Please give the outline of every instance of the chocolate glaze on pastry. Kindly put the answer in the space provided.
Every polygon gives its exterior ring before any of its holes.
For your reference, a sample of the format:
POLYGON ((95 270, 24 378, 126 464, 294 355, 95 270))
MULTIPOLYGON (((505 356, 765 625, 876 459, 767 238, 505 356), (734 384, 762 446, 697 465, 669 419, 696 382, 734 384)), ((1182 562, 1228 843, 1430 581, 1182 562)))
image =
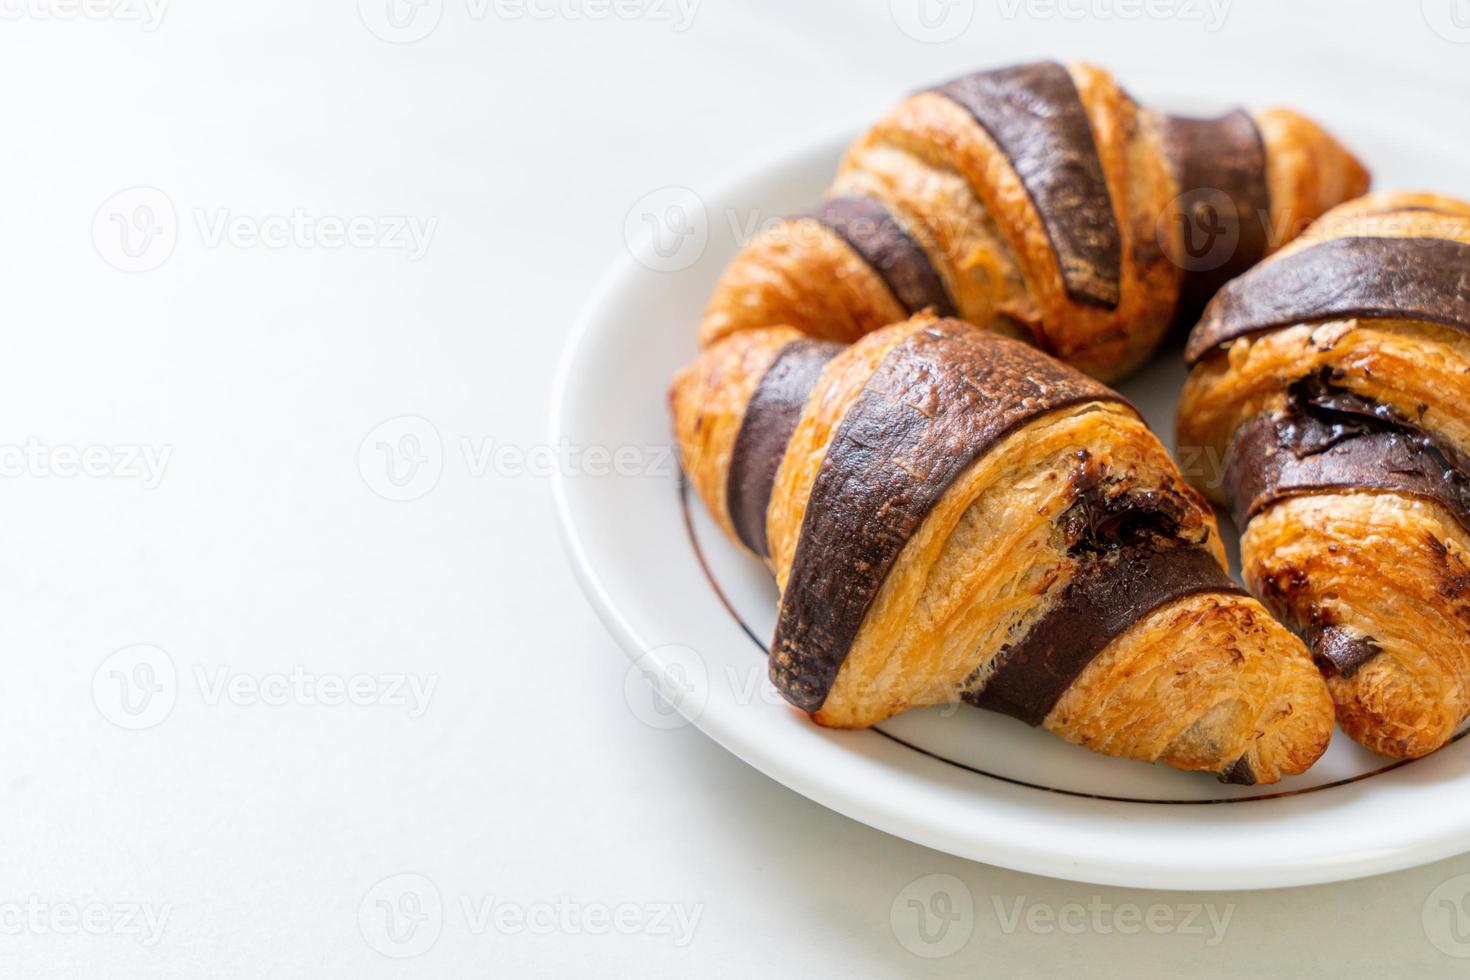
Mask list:
POLYGON ((1164 127, 1166 153, 1174 167, 1180 194, 1182 232, 1181 253, 1173 258, 1183 271, 1176 321, 1192 327, 1209 300, 1221 286, 1260 262, 1269 251, 1270 198, 1266 175, 1266 149, 1258 126, 1248 113, 1237 110, 1216 118, 1202 119, 1177 116, 1166 117, 1164 127), (1206 235, 1203 244, 1195 238, 1206 235))
POLYGON ((1034 726, 1040 725, 1085 667, 1115 638, 1152 611, 1176 599, 1203 593, 1244 594, 1207 549, 1180 537, 1190 505, 1182 496, 1158 491, 1119 491, 1083 449, 1073 478, 1076 500, 1059 521, 1079 566, 1054 607, 1029 629, 1023 639, 999 652, 982 689, 965 697, 974 705, 1007 714, 1034 726))
POLYGON ((1470 203, 1426 193, 1394 193, 1363 198, 1335 208, 1304 233, 1302 241, 1227 285, 1212 303, 1186 349, 1194 364, 1179 406, 1178 442, 1224 462, 1222 480, 1201 487, 1231 509, 1241 530, 1241 564, 1246 585, 1283 621, 1301 631, 1329 688, 1341 729, 1370 749, 1399 758, 1418 758, 1445 745, 1470 716, 1470 203))
POLYGON ((769 466, 792 411, 782 406, 779 426, 763 424, 766 384, 785 402, 809 384, 782 382, 796 329, 743 330, 707 348, 676 375, 669 397, 688 479, 732 540, 757 539, 754 524, 763 511, 766 559, 782 597, 769 669, 779 691, 823 726, 860 729, 915 707, 986 699, 1035 724, 1094 751, 1265 784, 1302 770, 1323 752, 1330 733, 1331 703, 1304 645, 1226 579, 1214 516, 1134 409, 1107 388, 1030 347, 961 322, 920 316, 871 333, 831 358, 811 386, 771 478, 751 475, 769 466), (758 448, 734 449, 745 426, 770 434, 758 448), (747 527, 737 533, 732 501, 747 527))
POLYGON ((910 314, 930 309, 938 316, 954 316, 954 305, 942 281, 923 248, 880 202, 870 197, 855 195, 845 195, 829 199, 805 215, 838 234, 878 274, 910 314))
POLYGON ((1040 725, 1078 675, 1112 640, 1148 613, 1173 600, 1200 593, 1244 593, 1225 573, 1213 555, 1198 547, 1148 539, 1116 547, 1084 562, 1055 607, 1036 623, 1021 641, 998 655, 1001 660, 982 690, 966 699, 980 707, 1011 715, 1031 725, 1040 725))
POLYGON ((740 541, 762 558, 770 556, 766 531, 766 514, 776 473, 810 392, 827 363, 842 349, 840 344, 802 339, 787 344, 760 380, 750 400, 734 444, 727 485, 727 504, 732 524, 740 541))
POLYGON ((1123 401, 1117 393, 1021 345, 976 345, 967 339, 976 328, 950 319, 916 331, 886 355, 836 432, 811 492, 782 604, 772 651, 772 681, 793 704, 813 712, 822 705, 869 608, 901 550, 956 476, 1006 433, 1034 417, 1068 405, 1091 401, 1123 401))
MULTIPOLYGON (((1328 372, 1297 380, 1290 388, 1285 409, 1280 414, 1264 413, 1242 425, 1233 437, 1226 461, 1225 486, 1235 523, 1243 529, 1256 514, 1287 497, 1340 490, 1392 491, 1438 502, 1464 528, 1470 532, 1470 467, 1460 451, 1376 401, 1332 385, 1328 372)), ((1323 672, 1347 679, 1383 649, 1373 638, 1337 624, 1307 623, 1302 632, 1323 672)))
POLYGON ((700 322, 700 341, 705 347, 741 330, 788 326, 816 338, 852 342, 926 307, 1028 342, 1104 381, 1123 377, 1145 362, 1172 324, 1196 312, 1214 285, 1289 239, 1329 207, 1366 191, 1369 174, 1354 157, 1312 121, 1282 108, 1230 114, 1217 120, 1172 119, 1136 103, 1110 73, 1090 64, 1046 62, 977 73, 909 95, 849 146, 827 191, 828 204, 762 230, 745 244, 720 275, 700 322))
POLYGON ((1106 308, 1116 308, 1121 298, 1122 237, 1088 115, 1071 75, 1060 64, 1045 62, 969 74, 934 89, 965 108, 1005 153, 1032 199, 1060 264, 1067 294, 1076 301, 1106 308))
POLYGON ((1318 626, 1306 629, 1306 636, 1315 660, 1324 671, 1349 680, 1362 665, 1381 653, 1382 649, 1374 639, 1339 625, 1318 626))
POLYGON ((1336 318, 1394 318, 1427 321, 1470 331, 1470 244, 1445 239, 1393 237, 1338 237, 1294 251, 1235 280, 1218 293, 1189 340, 1185 357, 1191 365, 1231 340, 1263 330, 1336 318))
POLYGON ((1229 784, 1248 786, 1254 786, 1258 781, 1247 756, 1241 756, 1227 769, 1219 774, 1220 781, 1229 784))
POLYGON ((1232 441, 1225 468, 1226 491, 1235 521, 1241 527, 1268 506, 1289 496, 1340 489, 1392 490, 1439 502, 1466 530, 1470 532, 1470 466, 1458 450, 1371 399, 1331 385, 1322 375, 1315 375, 1296 382, 1290 390, 1285 410, 1281 414, 1265 413, 1239 427, 1232 441))

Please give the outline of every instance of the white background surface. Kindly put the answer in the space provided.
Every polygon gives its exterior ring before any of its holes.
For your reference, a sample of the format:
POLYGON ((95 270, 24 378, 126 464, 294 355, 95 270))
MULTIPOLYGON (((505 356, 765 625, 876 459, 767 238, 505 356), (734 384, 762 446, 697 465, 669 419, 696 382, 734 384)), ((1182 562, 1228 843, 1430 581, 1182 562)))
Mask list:
POLYGON ((1067 884, 958 861, 840 819, 751 771, 693 730, 657 731, 624 702, 626 661, 586 607, 559 552, 545 478, 517 472, 513 454, 477 474, 476 451, 543 443, 548 383, 579 302, 624 243, 624 221, 643 195, 672 184, 696 187, 817 130, 868 119, 908 89, 976 67, 1045 56, 1092 58, 1136 85, 1174 79, 1285 78, 1279 101, 1307 110, 1327 99, 1469 139, 1470 9, 1452 4, 1231 2, 1214 31, 1208 6, 1155 4, 1139 18, 1115 1, 957 4, 946 43, 922 43, 897 28, 889 3, 699 2, 682 31, 676 5, 623 0, 631 20, 571 2, 442 0, 437 28, 414 44, 389 44, 366 27, 357 1, 168 2, 150 31, 131 0, 98 0, 79 14, 63 0, 9 0, 0 5, 0 98, 1 466, 0 648, 7 660, 0 700, 0 976, 682 976, 1133 975, 1458 976, 1470 969, 1448 928, 1470 940, 1470 910, 1440 905, 1470 892, 1470 857, 1355 883, 1267 893, 1155 894, 1067 884), (947 959, 921 961, 901 939, 909 884, 932 873, 956 876, 973 899, 969 938, 947 959), (427 419, 442 442, 438 485, 411 502, 387 501, 370 431, 403 415, 427 419), (268 247, 241 236, 298 211, 307 232, 356 217, 369 238, 404 215, 429 232, 422 257, 383 241, 329 248, 299 229, 268 247), (624 906, 646 915, 665 905, 699 915, 693 934, 593 934, 583 916, 624 906), (1198 902, 1229 918, 1224 935, 1131 927, 1125 906, 1166 905, 1176 924, 1198 902), (376 902, 407 887, 429 903, 415 939, 395 946, 376 902), (117 676, 146 680, 113 652, 140 645, 161 686, 143 716, 126 715, 117 676), (292 673, 358 687, 358 705, 271 685, 292 673), (113 215, 175 232, 128 259, 113 215), (422 712, 394 703, 405 675, 434 685, 422 712), (66 451, 90 448, 94 475, 66 476, 66 451), (169 456, 151 480, 130 447, 169 456))

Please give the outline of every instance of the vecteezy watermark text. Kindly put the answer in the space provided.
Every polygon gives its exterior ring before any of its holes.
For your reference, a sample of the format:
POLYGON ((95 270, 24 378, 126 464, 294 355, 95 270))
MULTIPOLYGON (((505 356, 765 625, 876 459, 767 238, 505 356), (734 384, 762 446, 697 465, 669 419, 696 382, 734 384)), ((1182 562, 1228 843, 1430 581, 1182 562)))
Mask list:
POLYGON ((224 208, 213 210, 195 209, 194 218, 200 238, 205 247, 213 249, 226 245, 240 249, 340 249, 344 248, 403 252, 409 261, 419 261, 426 255, 438 224, 438 218, 412 215, 365 215, 343 216, 313 213, 297 206, 288 212, 264 215, 243 214, 224 208))
POLYGON ((406 415, 389 419, 374 427, 358 445, 358 468, 365 485, 377 495, 389 501, 404 502, 422 498, 437 486, 447 466, 471 479, 545 479, 557 474, 570 478, 672 478, 678 474, 678 461, 672 446, 655 444, 613 446, 539 443, 528 445, 506 442, 488 436, 461 435, 447 443, 436 425, 421 416, 406 415))
POLYGON ((997 0, 1002 19, 1011 20, 1023 15, 1037 20, 1112 21, 1166 20, 1202 23, 1207 32, 1216 32, 1224 26, 1229 15, 1233 0, 997 0))
MULTIPOLYGON (((680 729, 698 720, 713 697, 741 707, 783 705, 786 701, 771 682, 768 663, 759 660, 744 664, 724 664, 713 670, 699 651, 682 644, 665 644, 648 649, 628 666, 623 679, 623 698, 631 713, 647 726, 664 731, 680 729)), ((928 691, 908 679, 881 678, 853 687, 844 693, 845 702, 855 705, 866 703, 889 704, 900 698, 907 703, 927 706, 941 717, 952 717, 965 703, 953 684, 936 681, 928 691)))
POLYGON ((1151 903, 1146 905, 1130 902, 1113 903, 1095 895, 1087 903, 1073 902, 1054 904, 1030 900, 1022 895, 1008 900, 991 895, 991 905, 1001 931, 1008 936, 1022 930, 1037 935, 1065 934, 1134 935, 1146 932, 1155 935, 1199 936, 1207 947, 1215 947, 1223 941, 1235 909, 1234 903, 1151 903))
POLYGON ((683 33, 693 25, 701 0, 449 0, 358 0, 359 15, 364 26, 379 39, 394 44, 410 44, 423 40, 435 32, 445 18, 446 6, 452 11, 452 19, 461 19, 476 24, 491 20, 500 23, 533 22, 645 22, 667 24, 677 33, 683 33))
POLYGON ((448 925, 472 936, 646 936, 683 948, 691 943, 705 910, 702 903, 655 901, 583 901, 564 894, 548 900, 528 901, 486 893, 461 893, 447 903, 437 884, 425 874, 405 873, 385 877, 366 891, 356 911, 359 930, 368 947, 393 959, 409 959, 429 951, 448 925))
POLYGON ((1218 946, 1225 937, 1235 910, 1235 903, 1155 903, 1111 902, 1096 894, 1087 902, 1050 903, 1023 896, 989 896, 989 902, 977 904, 972 892, 962 880, 949 874, 930 874, 908 883, 897 893, 890 907, 890 925, 897 943, 916 956, 929 959, 951 956, 967 945, 977 926, 977 908, 990 910, 996 930, 1005 935, 1025 932, 1037 935, 1135 935, 1144 933, 1188 937, 1209 947, 1218 946))
POLYGON ((157 187, 139 186, 120 191, 108 198, 93 215, 92 240, 101 259, 120 271, 135 273, 158 269, 174 254, 183 229, 192 229, 199 245, 208 250, 356 250, 403 254, 407 261, 418 262, 427 255, 439 225, 438 216, 388 213, 333 214, 300 206, 257 213, 226 207, 195 207, 187 211, 192 221, 182 224, 172 198, 157 187))
POLYGON ((314 671, 300 665, 279 671, 243 671, 227 665, 193 664, 183 676, 185 684, 172 657, 159 647, 143 643, 115 651, 98 666, 92 677, 92 699, 101 716, 119 727, 133 731, 155 727, 170 716, 183 691, 192 690, 203 707, 270 708, 387 708, 401 711, 412 721, 426 714, 439 682, 439 675, 404 672, 362 672, 346 673, 314 671))
POLYGON ((119 479, 137 481, 144 490, 156 489, 162 482, 173 452, 173 446, 142 444, 50 444, 32 436, 21 444, 0 443, 0 478, 119 479))
POLYGON ((143 32, 151 33, 159 28, 171 0, 0 0, 0 21, 49 21, 68 22, 82 20, 137 24, 143 32))
POLYGON ((0 936, 16 936, 27 935, 39 937, 88 935, 92 936, 113 935, 135 938, 143 947, 154 947, 161 939, 172 911, 172 904, 155 905, 144 902, 122 902, 51 900, 33 895, 20 900, 0 900, 0 936))

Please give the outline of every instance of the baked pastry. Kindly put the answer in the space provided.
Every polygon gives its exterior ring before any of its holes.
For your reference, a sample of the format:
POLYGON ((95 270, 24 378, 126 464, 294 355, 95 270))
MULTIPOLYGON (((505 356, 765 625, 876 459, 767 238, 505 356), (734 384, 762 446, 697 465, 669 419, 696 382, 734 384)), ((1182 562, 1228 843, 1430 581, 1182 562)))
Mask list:
POLYGON ((685 471, 721 527, 774 571, 782 600, 769 670, 780 693, 824 726, 864 727, 917 706, 965 701, 1014 716, 1099 752, 1216 773, 1231 783, 1269 783, 1307 768, 1325 749, 1331 729, 1331 704, 1302 644, 1226 576, 1212 510, 1181 477, 1163 447, 1121 395, 1024 344, 955 320, 922 316, 871 333, 851 346, 814 340, 791 328, 740 331, 706 350, 672 382, 671 407, 685 471))
POLYGON ((1192 458, 1218 462, 1192 475, 1215 499, 1230 506, 1240 529, 1244 578, 1252 591, 1305 636, 1328 683, 1342 728, 1355 740, 1394 757, 1419 757, 1445 744, 1470 711, 1470 332, 1470 204, 1428 194, 1372 195, 1333 210, 1296 242, 1221 291, 1188 341, 1187 356, 1194 366, 1180 404, 1179 443, 1192 458))
POLYGON ((1106 71, 1087 65, 1044 62, 973 74, 907 98, 848 150, 824 204, 770 228, 745 247, 720 277, 702 320, 701 339, 706 345, 740 329, 789 324, 817 338, 849 341, 925 308, 1025 339, 1100 379, 1117 379, 1144 361, 1175 318, 1192 324, 1213 290, 1298 233, 1327 208, 1367 190, 1368 174, 1357 160, 1313 122, 1282 108, 1204 120, 1165 116, 1139 107, 1106 71))

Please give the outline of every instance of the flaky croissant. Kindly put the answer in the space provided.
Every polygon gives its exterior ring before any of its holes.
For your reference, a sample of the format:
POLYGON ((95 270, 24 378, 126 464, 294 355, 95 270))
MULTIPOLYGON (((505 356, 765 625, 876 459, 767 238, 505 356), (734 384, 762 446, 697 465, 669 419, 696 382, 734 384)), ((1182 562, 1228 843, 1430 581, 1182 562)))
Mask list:
POLYGON ((1139 107, 1105 71, 1083 64, 1064 66, 1047 62, 973 74, 906 99, 849 149, 824 204, 765 231, 737 256, 719 279, 700 326, 705 345, 741 329, 789 324, 816 338, 849 341, 925 308, 1023 338, 1100 379, 1120 378, 1149 356, 1173 319, 1192 324, 1212 291, 1291 238, 1329 207, 1366 191, 1369 176, 1359 162, 1313 122, 1282 109, 1202 120, 1165 116, 1139 107))
POLYGON ((780 693, 823 725, 862 728, 910 708, 961 699, 1014 716, 1099 752, 1216 773, 1229 782, 1265 784, 1306 769, 1325 749, 1331 729, 1331 704, 1302 644, 1225 576, 1213 515, 1133 409, 1109 388, 1021 343, 952 319, 917 318, 873 332, 851 346, 814 340, 791 328, 741 331, 707 349, 676 376, 669 396, 685 471, 721 527, 774 570, 782 599, 769 670, 780 693))
POLYGON ((1186 353, 1194 366, 1179 407, 1179 444, 1205 464, 1190 475, 1220 502, 1229 504, 1240 527, 1243 573, 1251 589, 1306 637, 1334 698, 1340 724, 1350 736, 1378 752, 1397 757, 1419 757, 1445 744, 1470 710, 1470 335, 1470 205, 1433 194, 1373 195, 1332 210, 1295 243, 1221 291, 1192 335, 1186 353))

